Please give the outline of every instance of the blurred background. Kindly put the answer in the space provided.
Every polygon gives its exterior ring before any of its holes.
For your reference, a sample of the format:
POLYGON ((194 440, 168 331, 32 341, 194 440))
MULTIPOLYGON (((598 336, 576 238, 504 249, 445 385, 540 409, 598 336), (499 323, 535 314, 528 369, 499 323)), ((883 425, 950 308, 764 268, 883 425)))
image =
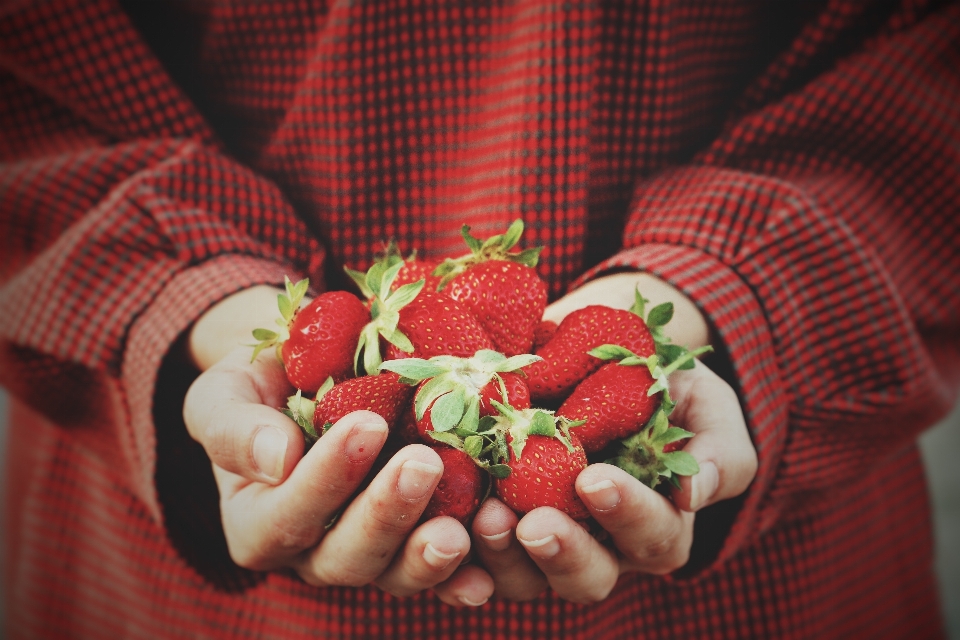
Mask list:
MULTIPOLYGON (((960 640, 960 547, 960 483, 960 465, 956 461, 960 448, 960 404, 949 417, 926 433, 921 439, 921 447, 927 466, 928 479, 931 487, 936 541, 936 559, 945 619, 950 640, 960 640)), ((7 394, 0 388, 0 455, 5 449, 7 422, 7 394)), ((3 602, 0 598, 0 623, 4 618, 3 602)), ((5 530, 0 510, 0 537, 5 530)))

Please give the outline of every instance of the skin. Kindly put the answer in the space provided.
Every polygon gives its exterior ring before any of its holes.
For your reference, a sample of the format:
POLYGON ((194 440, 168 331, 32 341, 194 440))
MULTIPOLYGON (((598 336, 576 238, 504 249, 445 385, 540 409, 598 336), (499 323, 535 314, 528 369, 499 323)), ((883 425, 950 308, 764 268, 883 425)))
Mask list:
MULTIPOLYGON (((386 435, 386 425, 376 413, 356 412, 340 420, 305 456, 298 427, 275 409, 293 392, 272 352, 263 353, 250 364, 250 348, 234 346, 249 343, 252 328, 271 326, 276 315, 276 288, 255 286, 226 298, 194 323, 188 341, 190 356, 202 372, 188 393, 183 409, 188 429, 210 456, 221 496, 221 516, 231 556, 240 566, 262 570, 291 567, 309 584, 347 586, 373 585, 400 597, 431 588, 442 601, 454 606, 479 606, 493 596, 517 601, 535 598, 549 586, 565 599, 582 603, 598 602, 609 594, 621 574, 638 571, 663 575, 684 566, 689 556, 696 510, 744 492, 756 473, 757 461, 735 393, 703 364, 671 375, 671 393, 679 404, 670 419, 696 434, 684 448, 700 462, 700 474, 683 479, 671 502, 612 465, 592 464, 577 478, 577 490, 596 519, 611 535, 612 548, 602 545, 566 515, 551 508, 536 509, 520 519, 495 497, 485 501, 469 533, 452 518, 438 518, 416 525, 443 470, 439 457, 425 445, 410 445, 396 454, 361 493, 350 499, 374 461, 386 435), (335 527, 325 527, 339 513, 335 527)), ((676 315, 666 329, 673 341, 691 348, 709 343, 708 324, 692 302, 669 284, 643 273, 618 273, 592 281, 548 307, 544 317, 559 322, 567 313, 594 303, 629 309, 637 286, 653 304, 674 301, 676 315)))

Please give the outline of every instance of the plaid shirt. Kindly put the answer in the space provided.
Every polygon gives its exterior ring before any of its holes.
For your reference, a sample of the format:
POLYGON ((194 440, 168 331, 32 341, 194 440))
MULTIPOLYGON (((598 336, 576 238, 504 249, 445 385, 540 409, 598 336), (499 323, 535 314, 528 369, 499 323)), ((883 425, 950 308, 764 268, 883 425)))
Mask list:
POLYGON ((914 437, 952 406, 960 374, 960 6, 930 1, 709 2, 553 3, 320 2, 11 0, 0 6, 0 379, 15 399, 9 443, 5 588, 10 638, 352 637, 471 638, 731 638, 936 637, 942 633, 933 575, 927 497, 914 437), (493 601, 479 609, 450 609, 429 593, 398 600, 372 588, 314 589, 289 572, 259 573, 239 569, 227 557, 209 462, 184 430, 179 407, 192 374, 167 354, 191 322, 215 301, 243 287, 306 275, 324 288, 345 288, 341 267, 364 268, 389 237, 431 259, 460 252, 460 225, 491 235, 519 216, 527 222, 526 244, 545 246, 540 269, 554 299, 592 274, 623 267, 653 272, 688 294, 708 317, 720 340, 759 455, 759 475, 744 496, 699 514, 691 565, 674 576, 625 575, 607 601, 591 606, 569 604, 549 593, 527 604, 493 601))

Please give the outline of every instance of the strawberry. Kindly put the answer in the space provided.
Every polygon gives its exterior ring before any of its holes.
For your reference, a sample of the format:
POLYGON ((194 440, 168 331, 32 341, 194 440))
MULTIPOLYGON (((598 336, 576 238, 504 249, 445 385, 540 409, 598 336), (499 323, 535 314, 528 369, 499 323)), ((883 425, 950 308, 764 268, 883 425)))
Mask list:
POLYGON ((390 260, 386 258, 373 264, 365 274, 346 268, 346 272, 353 280, 368 301, 370 321, 364 326, 357 342, 354 357, 355 369, 359 370, 359 365, 362 353, 363 370, 370 375, 377 374, 383 359, 381 352, 381 339, 386 342, 393 351, 395 358, 414 353, 415 347, 402 329, 398 326, 401 320, 401 314, 413 300, 417 299, 425 284, 424 279, 398 287, 394 286, 399 273, 406 264, 401 260, 390 260))
POLYGON ((693 367, 696 356, 711 350, 709 346, 690 351, 680 346, 657 344, 662 355, 638 356, 629 350, 616 345, 603 345, 590 351, 590 355, 604 361, 613 360, 617 362, 604 365, 580 384, 558 410, 557 414, 568 419, 584 421, 576 432, 588 453, 600 451, 615 440, 621 440, 614 459, 608 461, 624 469, 652 488, 665 478, 678 485, 677 475, 694 475, 699 469, 695 459, 688 454, 677 450, 679 442, 693 436, 690 432, 669 425, 667 418, 675 406, 669 394, 668 376, 677 369, 693 367))
POLYGON ((397 289, 404 285, 416 282, 423 279, 425 283, 424 290, 436 291, 440 283, 441 278, 432 274, 440 264, 436 261, 417 259, 415 253, 404 260, 404 265, 398 273, 396 279, 392 285, 392 288, 397 289))
POLYGON ((534 330, 532 349, 537 351, 551 340, 555 334, 558 327, 557 323, 551 320, 542 320, 537 325, 534 330))
POLYGON ((573 420, 584 420, 584 424, 575 431, 587 453, 599 451, 612 441, 628 437, 641 429, 660 405, 659 395, 648 395, 647 391, 656 383, 647 367, 635 366, 622 366, 616 362, 602 366, 580 383, 557 411, 557 415, 573 420))
POLYGON ((522 235, 523 223, 517 219, 505 233, 482 241, 469 234, 470 227, 464 224, 461 233, 472 253, 462 257, 444 261, 434 273, 443 277, 438 288, 474 314, 492 341, 494 349, 508 356, 531 352, 535 329, 543 314, 547 300, 546 284, 541 280, 534 269, 539 257, 540 248, 517 252, 511 251, 522 235))
POLYGON ((586 520, 590 514, 576 492, 575 480, 588 463, 585 451, 577 438, 569 430, 578 424, 539 409, 515 410, 500 404, 500 414, 496 419, 495 432, 506 437, 497 439, 499 445, 490 469, 493 475, 497 494, 504 503, 521 515, 541 506, 548 506, 561 510, 575 520, 586 520))
POLYGON ((447 516, 455 518, 468 528, 488 490, 488 475, 481 470, 470 456, 458 449, 443 444, 432 447, 442 460, 444 468, 442 476, 422 516, 423 521, 440 516, 447 516))
POLYGON ((401 380, 409 384, 419 384, 414 403, 417 428, 425 440, 441 440, 456 445, 456 441, 439 438, 440 434, 455 429, 464 432, 476 432, 481 417, 497 413, 497 399, 521 408, 529 407, 529 395, 522 377, 515 372, 537 360, 536 356, 525 354, 509 358, 493 350, 480 350, 473 357, 465 358, 443 355, 428 359, 410 358, 384 362, 381 369, 398 373, 402 376, 401 380))
POLYGON ((642 317, 633 311, 612 308, 600 305, 592 305, 572 312, 563 319, 552 338, 535 353, 544 359, 527 368, 528 384, 534 402, 555 405, 568 396, 578 383, 601 366, 602 362, 588 353, 591 349, 607 343, 622 345, 637 354, 646 355, 654 354, 656 348, 653 337, 642 317))
POLYGON ((288 409, 285 413, 301 426, 310 445, 336 422, 353 411, 366 410, 379 414, 387 423, 391 430, 395 429, 415 390, 409 385, 402 382, 396 373, 384 372, 380 374, 356 377, 334 385, 332 378, 321 387, 315 400, 308 400, 299 393, 288 399, 288 409))
POLYGON ((254 349, 253 359, 263 348, 276 345, 279 360, 283 363, 289 382, 306 394, 314 394, 329 376, 338 382, 352 375, 354 355, 361 332, 370 319, 370 312, 355 295, 342 291, 331 291, 322 294, 300 309, 309 284, 307 278, 295 284, 286 279, 286 293, 277 296, 281 317, 277 322, 281 329, 280 333, 264 329, 257 329, 252 333, 259 342, 254 349))
MULTIPOLYGON (((386 271, 397 264, 403 263, 390 286, 390 290, 396 290, 407 284, 412 284, 424 279, 424 289, 432 291, 436 291, 441 281, 441 277, 433 275, 434 270, 441 264, 437 261, 418 259, 415 249, 407 258, 403 258, 396 241, 392 239, 377 262, 379 269, 386 271)), ((347 273, 360 287, 369 300, 373 298, 373 290, 367 291, 366 275, 346 268, 347 273)))
POLYGON ((415 299, 400 310, 396 330, 408 338, 410 351, 392 343, 388 348, 386 359, 391 360, 410 357, 429 358, 439 355, 470 357, 482 349, 492 349, 492 343, 474 316, 455 301, 439 293, 423 290, 415 299))

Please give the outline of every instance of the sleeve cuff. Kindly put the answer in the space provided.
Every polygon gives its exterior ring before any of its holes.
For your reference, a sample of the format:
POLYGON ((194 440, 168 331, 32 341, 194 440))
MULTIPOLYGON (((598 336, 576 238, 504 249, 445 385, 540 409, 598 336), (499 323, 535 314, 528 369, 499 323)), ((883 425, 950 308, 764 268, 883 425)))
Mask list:
POLYGON ((121 377, 129 412, 126 434, 122 434, 121 445, 136 476, 131 478, 132 488, 157 520, 161 521, 161 512, 154 480, 156 464, 156 438, 153 416, 155 391, 162 362, 179 336, 208 308, 223 298, 242 289, 261 284, 282 284, 285 275, 294 275, 291 269, 275 262, 246 256, 229 255, 217 257, 179 272, 168 281, 153 301, 131 327, 123 357, 121 377))
MULTIPOLYGON (((736 514, 719 514, 714 521, 730 523, 723 527, 709 526, 709 535, 723 540, 702 540, 703 536, 695 535, 691 566, 698 578, 725 561, 774 525, 779 516, 775 503, 767 499, 787 437, 787 400, 777 363, 772 336, 762 308, 752 290, 737 273, 711 255, 690 247, 664 244, 645 244, 619 253, 587 272, 574 286, 610 271, 628 269, 648 272, 671 284, 691 299, 710 322, 729 358, 735 385, 759 460, 757 477, 742 497, 736 514)), ((719 504, 698 513, 698 535, 701 520, 710 521, 710 509, 729 509, 730 505, 719 504)))

